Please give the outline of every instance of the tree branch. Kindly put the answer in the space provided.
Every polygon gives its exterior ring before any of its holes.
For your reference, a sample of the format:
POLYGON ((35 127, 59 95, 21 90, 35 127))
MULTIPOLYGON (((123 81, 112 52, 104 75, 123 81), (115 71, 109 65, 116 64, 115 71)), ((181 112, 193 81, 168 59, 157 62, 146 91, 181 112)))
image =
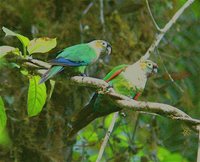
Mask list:
POLYGON ((165 26, 164 28, 160 29, 160 34, 157 35, 155 40, 153 42, 149 48, 146 52, 144 56, 142 56, 142 59, 147 59, 149 58, 151 53, 153 52, 160 42, 164 36, 167 32, 177 20, 182 14, 186 8, 187 8, 196 0, 188 0, 174 15, 171 19, 165 26))
POLYGON ((197 159, 197 162, 199 162, 200 160, 200 126, 198 126, 199 132, 198 145, 197 159))
MULTIPOLYGON (((74 76, 68 79, 74 84, 77 84, 81 86, 85 86, 94 88, 101 94, 106 95, 111 98, 116 105, 123 109, 130 109, 134 111, 141 111, 159 114, 159 115, 170 118, 174 120, 179 120, 191 125, 194 126, 200 125, 200 120, 192 118, 187 114, 179 109, 173 106, 161 103, 150 102, 142 101, 137 101, 132 99, 128 97, 117 93, 111 88, 109 88, 109 84, 103 80, 95 78, 89 77, 78 76, 74 76)), ((33 59, 31 59, 31 63, 34 65, 28 65, 31 66, 37 65, 46 69, 50 67, 48 63, 39 60, 33 59)), ((28 62, 30 62, 30 59, 28 59, 28 62)))
MULTIPOLYGON (((196 126, 199 124, 200 124, 200 120, 196 119, 194 119, 184 112, 177 108, 170 105, 159 103, 150 102, 140 101, 133 100, 123 95, 118 94, 112 89, 109 90, 111 91, 100 91, 101 94, 108 95, 113 101, 118 106, 123 109, 127 109, 135 111, 141 111, 155 113, 160 115, 166 117, 170 118, 174 120, 179 120, 191 125, 196 126)), ((74 83, 81 84, 81 85, 94 87, 97 89, 105 89, 106 85, 108 86, 108 84, 102 80, 88 77, 75 76, 77 77, 72 77, 71 80, 73 80, 74 83), (92 84, 92 85, 90 84, 91 82, 92 84), (72 79, 75 78, 77 79, 72 79)))
POLYGON ((162 30, 158 25, 155 20, 151 11, 148 0, 146 0, 147 8, 149 12, 151 18, 154 24, 154 25, 158 31, 162 32, 162 30))
POLYGON ((103 0, 99 0, 100 4, 100 21, 103 28, 103 34, 105 31, 105 26, 104 13, 104 1, 103 0))

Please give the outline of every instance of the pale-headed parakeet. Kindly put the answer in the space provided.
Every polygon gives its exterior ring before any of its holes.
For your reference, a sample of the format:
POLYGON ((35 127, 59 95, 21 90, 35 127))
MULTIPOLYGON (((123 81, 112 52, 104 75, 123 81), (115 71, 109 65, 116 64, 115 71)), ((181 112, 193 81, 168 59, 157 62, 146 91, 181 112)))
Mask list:
MULTIPOLYGON (((157 73, 158 68, 157 64, 153 62, 150 60, 140 60, 135 63, 131 65, 125 65, 125 64, 114 67, 105 77, 104 80, 113 88, 115 92, 129 97, 135 100, 137 100, 143 91, 145 87, 147 80, 152 74, 157 73)), ((69 135, 69 136, 73 135, 79 130, 84 127, 92 121, 97 118, 102 116, 107 115, 113 112, 122 110, 118 107, 106 96, 101 94, 95 93, 89 103, 76 114, 72 119, 72 129, 69 135)))
POLYGON ((72 69, 77 72, 83 75, 86 67, 87 66, 95 62, 99 58, 101 54, 106 54, 104 53, 110 54, 111 52, 111 45, 107 42, 103 40, 95 40, 88 43, 85 43, 76 45, 66 48, 59 52, 57 57, 54 59, 49 61, 49 62, 52 66, 51 67, 42 77, 40 81, 40 83, 42 83, 46 81, 50 78, 51 78, 55 75, 63 70, 64 70, 65 67, 73 67, 72 69))

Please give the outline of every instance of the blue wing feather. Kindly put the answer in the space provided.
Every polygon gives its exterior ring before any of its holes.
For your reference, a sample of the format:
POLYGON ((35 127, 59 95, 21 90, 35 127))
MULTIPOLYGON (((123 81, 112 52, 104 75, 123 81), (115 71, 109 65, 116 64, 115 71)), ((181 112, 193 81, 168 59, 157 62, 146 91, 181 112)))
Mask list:
POLYGON ((68 66, 75 66, 73 67, 80 66, 84 66, 89 65, 83 61, 79 61, 79 62, 72 61, 68 59, 66 59, 62 57, 59 58, 57 58, 49 61, 50 64, 53 65, 68 66))

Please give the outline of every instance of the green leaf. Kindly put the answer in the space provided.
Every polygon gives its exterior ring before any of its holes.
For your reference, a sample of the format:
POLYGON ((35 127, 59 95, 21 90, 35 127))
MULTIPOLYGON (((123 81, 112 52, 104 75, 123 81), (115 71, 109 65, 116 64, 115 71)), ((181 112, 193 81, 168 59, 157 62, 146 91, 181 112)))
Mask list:
POLYGON ((5 129, 7 118, 5 110, 3 101, 0 95, 0 134, 1 132, 1 131, 5 129))
POLYGON ((4 36, 15 36, 20 40, 24 47, 25 47, 29 44, 30 40, 26 37, 17 33, 14 32, 10 30, 5 27, 2 28, 2 29, 5 33, 6 35, 4 36))
POLYGON ((21 66, 13 62, 11 64, 10 62, 10 67, 13 68, 18 68, 19 69, 20 67, 21 66))
MULTIPOLYGON (((107 128, 111 125, 110 124, 112 121, 114 114, 114 113, 107 115, 105 119, 104 127, 107 128)), ((117 120, 116 123, 118 120, 117 118, 117 120)))
POLYGON ((44 83, 40 84, 39 83, 39 82, 41 78, 40 76, 32 76, 29 80, 28 98, 27 104, 28 106, 28 115, 29 117, 34 116, 35 116, 39 113, 40 113, 45 103, 46 99, 46 87, 44 83))
POLYGON ((175 161, 179 162, 177 161, 183 162, 187 162, 187 158, 186 160, 182 155, 181 157, 181 154, 176 153, 172 153, 165 148, 163 147, 158 147, 158 151, 157 155, 160 162, 168 162, 175 161))
POLYGON ((0 146, 4 148, 8 148, 12 146, 12 142, 10 138, 7 130, 5 129, 3 129, 0 134, 0 146))
POLYGON ((98 136, 93 127, 90 123, 88 126, 83 129, 80 136, 84 138, 85 140, 86 138, 89 142, 93 142, 98 140, 98 136))
POLYGON ((6 54, 11 53, 18 55, 20 55, 21 54, 18 48, 16 48, 9 46, 0 46, 0 58, 4 57, 6 54))
POLYGON ((55 81, 54 80, 50 80, 50 86, 51 86, 49 94, 48 100, 50 100, 53 92, 54 90, 55 85, 55 81))
POLYGON ((20 70, 21 74, 24 74, 22 75, 27 76, 29 74, 27 69, 24 69, 20 70))
POLYGON ((29 53, 29 54, 38 53, 45 53, 49 51, 55 47, 57 43, 56 38, 50 39, 52 38, 44 37, 43 38, 39 38, 31 40, 27 48, 27 49, 29 53))

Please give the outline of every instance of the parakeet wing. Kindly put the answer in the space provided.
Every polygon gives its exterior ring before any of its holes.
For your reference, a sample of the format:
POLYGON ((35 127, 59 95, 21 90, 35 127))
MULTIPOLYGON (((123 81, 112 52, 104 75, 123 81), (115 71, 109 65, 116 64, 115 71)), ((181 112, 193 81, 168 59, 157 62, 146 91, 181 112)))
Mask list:
POLYGON ((125 68, 129 65, 123 64, 118 66, 117 66, 112 69, 103 79, 104 80, 107 82, 111 81, 113 79, 117 76, 124 70, 125 70, 125 68))
POLYGON ((67 48, 62 51, 60 51, 58 57, 57 55, 56 59, 50 61, 50 64, 54 65, 69 66, 85 66, 93 62, 97 57, 97 56, 94 49, 89 46, 90 45, 84 44, 78 44, 80 45, 75 45, 67 48))

